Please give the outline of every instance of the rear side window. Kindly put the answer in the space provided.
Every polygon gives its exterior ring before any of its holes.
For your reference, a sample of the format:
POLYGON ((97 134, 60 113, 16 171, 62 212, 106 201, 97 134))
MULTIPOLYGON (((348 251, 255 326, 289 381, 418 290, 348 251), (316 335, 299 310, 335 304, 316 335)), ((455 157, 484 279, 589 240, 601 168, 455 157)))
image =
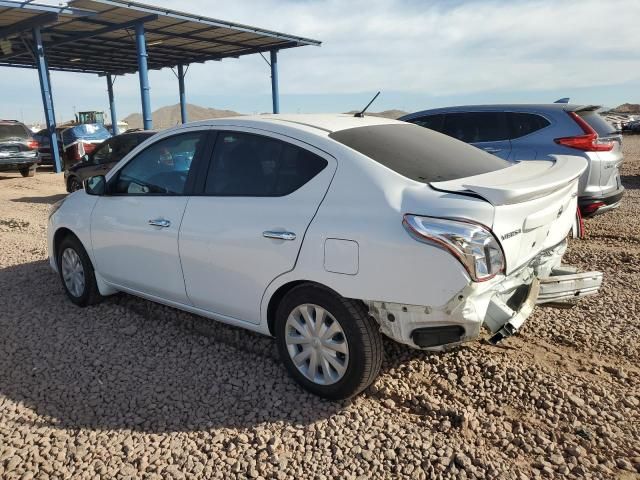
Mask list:
POLYGON ((509 140, 509 133, 505 112, 461 112, 459 113, 447 113, 445 119, 443 133, 467 143, 475 143, 509 140))
POLYGON ((19 124, 4 124, 0 126, 0 141, 12 139, 27 139, 31 137, 31 135, 27 129, 23 125, 19 124))
POLYGON ((508 113, 510 128, 511 126, 511 138, 514 139, 522 137, 547 127, 550 123, 547 119, 538 114, 515 112, 508 113))
POLYGON ((426 128, 436 131, 441 132, 443 131, 444 118, 444 114, 437 114, 433 115, 429 115, 408 120, 408 122, 426 128))
POLYGON ((255 196, 259 197, 284 196, 297 190, 312 179, 328 165, 326 160, 304 149, 272 138, 251 134, 232 132, 220 132, 216 143, 205 186, 205 194, 220 196, 255 196))
POLYGON ((616 135, 616 129, 601 116, 597 112, 593 111, 579 111, 575 113, 580 116, 584 120, 595 130, 600 137, 607 137, 612 135, 616 135))
POLYGON ((424 183, 457 179, 494 171, 508 167, 510 163, 500 158, 431 130, 411 124, 403 124, 399 123, 352 128, 331 133, 329 137, 349 147, 404 176, 413 180, 424 183))

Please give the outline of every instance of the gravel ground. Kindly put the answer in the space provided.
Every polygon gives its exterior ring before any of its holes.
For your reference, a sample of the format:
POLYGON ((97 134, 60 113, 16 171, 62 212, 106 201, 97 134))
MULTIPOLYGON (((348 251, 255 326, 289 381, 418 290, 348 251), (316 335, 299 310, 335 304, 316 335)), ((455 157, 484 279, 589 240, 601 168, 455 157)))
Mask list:
POLYGON ((325 402, 297 388, 278 360, 273 340, 123 294, 90 309, 78 309, 65 299, 59 281, 46 262, 45 224, 49 205, 64 196, 62 176, 45 172, 27 180, 12 174, 0 173, 0 479, 57 478, 381 478, 530 478, 535 477, 640 478, 640 391, 639 387, 640 287, 640 136, 625 138, 624 183, 628 190, 620 210, 587 221, 587 240, 572 242, 566 261, 586 269, 601 269, 606 275, 602 293, 569 310, 538 308, 520 335, 497 348, 478 341, 446 354, 415 352, 386 341, 383 371, 373 386, 356 399, 338 403, 325 402))

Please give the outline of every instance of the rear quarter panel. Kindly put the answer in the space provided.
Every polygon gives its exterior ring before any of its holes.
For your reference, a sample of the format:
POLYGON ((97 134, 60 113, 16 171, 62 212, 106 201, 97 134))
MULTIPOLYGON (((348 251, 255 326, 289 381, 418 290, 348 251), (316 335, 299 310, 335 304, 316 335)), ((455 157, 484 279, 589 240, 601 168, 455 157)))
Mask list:
POLYGON ((442 306, 471 281, 459 262, 449 252, 414 240, 405 230, 402 223, 404 213, 440 216, 463 216, 472 212, 477 204, 483 204, 476 210, 489 225, 492 220, 490 205, 482 201, 434 191, 424 184, 409 180, 357 153, 345 147, 330 153, 339 160, 337 170, 326 197, 308 229, 294 270, 278 278, 269 286, 263 299, 262 314, 264 319, 269 298, 281 285, 296 280, 315 281, 331 288, 345 297, 426 306, 442 306), (358 266, 356 274, 333 273, 325 268, 325 243, 327 239, 341 239, 356 242, 358 251, 358 266))

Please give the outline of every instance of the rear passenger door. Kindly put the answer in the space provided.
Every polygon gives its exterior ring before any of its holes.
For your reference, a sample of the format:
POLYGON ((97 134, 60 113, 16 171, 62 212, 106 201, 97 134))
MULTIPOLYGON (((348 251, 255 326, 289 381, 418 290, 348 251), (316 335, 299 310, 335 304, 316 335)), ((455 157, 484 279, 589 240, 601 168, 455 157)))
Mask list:
POLYGON ((278 276, 293 269, 307 228, 326 193, 336 168, 335 159, 324 152, 290 138, 262 132, 258 134, 250 129, 237 128, 232 131, 218 131, 213 154, 205 171, 199 171, 200 185, 196 187, 198 194, 190 199, 183 218, 180 233, 179 250, 188 298, 195 307, 226 317, 259 324, 261 299, 268 285, 278 276))
POLYGON ((446 114, 442 128, 443 133, 462 141, 473 145, 487 152, 508 160, 511 152, 510 133, 505 112, 452 112, 446 114))

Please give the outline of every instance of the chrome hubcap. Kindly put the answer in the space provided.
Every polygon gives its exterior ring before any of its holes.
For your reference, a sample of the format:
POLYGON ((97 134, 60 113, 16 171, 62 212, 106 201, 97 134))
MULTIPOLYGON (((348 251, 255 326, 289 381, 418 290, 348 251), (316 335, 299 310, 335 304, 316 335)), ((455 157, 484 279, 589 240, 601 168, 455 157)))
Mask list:
POLYGON ((61 263, 62 275, 65 285, 71 294, 75 297, 79 297, 83 294, 85 286, 85 278, 84 269, 80 258, 76 251, 70 248, 66 248, 62 254, 61 263))
POLYGON ((343 329, 333 315, 320 306, 312 304, 303 304, 293 309, 287 319, 285 329, 285 339, 288 352, 296 368, 308 379, 317 384, 328 385, 338 382, 346 372, 349 359, 349 348, 343 329))

